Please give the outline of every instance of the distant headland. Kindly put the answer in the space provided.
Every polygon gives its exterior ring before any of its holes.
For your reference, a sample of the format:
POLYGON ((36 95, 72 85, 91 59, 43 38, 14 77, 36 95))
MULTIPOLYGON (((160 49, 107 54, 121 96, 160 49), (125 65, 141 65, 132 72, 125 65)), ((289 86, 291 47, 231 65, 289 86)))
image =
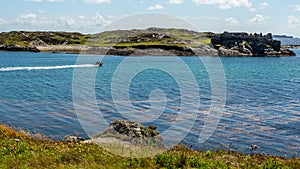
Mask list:
POLYGON ((164 28, 147 28, 149 29, 117 30, 104 32, 96 34, 83 34, 75 32, 39 32, 17 31, 6 32, 0 33, 0 50, 13 51, 44 52, 59 52, 72 53, 95 54, 131 56, 143 56, 147 55, 162 56, 201 56, 205 55, 214 56, 295 56, 295 53, 286 47, 282 46, 280 41, 274 40, 271 33, 266 35, 258 34, 250 34, 243 32, 229 33, 231 32, 225 32, 221 34, 217 34, 210 32, 198 32, 184 29, 164 28))

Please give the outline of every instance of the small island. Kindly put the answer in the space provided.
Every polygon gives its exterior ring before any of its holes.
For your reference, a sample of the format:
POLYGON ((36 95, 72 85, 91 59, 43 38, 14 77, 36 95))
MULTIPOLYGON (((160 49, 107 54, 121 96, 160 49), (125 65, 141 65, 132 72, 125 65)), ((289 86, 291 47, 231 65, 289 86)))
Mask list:
POLYGON ((222 34, 212 36, 211 42, 218 51, 219 56, 295 56, 295 53, 288 49, 281 46, 281 42, 277 40, 273 40, 272 34, 270 32, 266 35, 262 35, 262 33, 258 34, 249 34, 244 32, 238 33, 233 33, 225 32, 222 34))
POLYGON ((60 52, 69 53, 92 54, 110 55, 131 56, 205 56, 280 56, 295 56, 295 53, 286 47, 282 46, 280 41, 274 40, 270 32, 266 35, 258 34, 250 34, 243 32, 232 33, 226 32, 221 34, 217 34, 210 32, 198 32, 184 29, 164 28, 150 28, 142 30, 135 29, 131 30, 120 30, 108 31, 96 34, 83 34, 75 32, 36 32, 16 31, 0 33, 0 50, 13 51, 44 52, 60 52))

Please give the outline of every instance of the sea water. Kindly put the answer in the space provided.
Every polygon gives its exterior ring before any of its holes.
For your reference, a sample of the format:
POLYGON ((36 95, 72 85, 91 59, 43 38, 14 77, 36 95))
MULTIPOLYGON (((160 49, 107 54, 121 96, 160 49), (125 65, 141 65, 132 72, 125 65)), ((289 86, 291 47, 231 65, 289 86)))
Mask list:
MULTIPOLYGON (((212 60, 221 60, 226 80, 226 97, 225 108, 216 129, 211 137, 205 143, 199 143, 199 135, 208 115, 211 103, 211 81, 205 66, 201 61, 201 57, 163 57, 170 60, 162 63, 161 57, 148 56, 142 64, 138 58, 135 64, 148 66, 162 64, 172 71, 178 72, 184 77, 188 77, 179 65, 174 65, 173 59, 178 58, 186 64, 192 72, 197 82, 196 86, 199 90, 200 102, 199 110, 192 129, 187 127, 183 124, 176 124, 172 123, 180 112, 181 106, 181 93, 178 81, 167 72, 156 69, 146 69, 137 73, 131 80, 128 90, 129 100, 136 110, 131 113, 147 112, 151 104, 149 98, 150 93, 159 88, 168 100, 161 114, 145 125, 154 124, 161 133, 172 125, 177 125, 182 130, 188 130, 188 135, 180 142, 189 146, 194 149, 207 150, 216 150, 221 149, 232 150, 247 153, 253 153, 249 147, 252 143, 261 147, 254 152, 258 153, 294 157, 300 157, 300 56, 300 50, 295 50, 297 57, 231 57, 223 58, 203 56, 212 60)), ((74 69, 97 69, 94 88, 99 110, 107 122, 118 119, 126 119, 116 107, 112 94, 112 81, 119 66, 126 57, 116 56, 103 56, 103 66, 98 68, 93 65, 97 57, 92 55, 84 55, 55 53, 0 52, 0 122, 8 125, 35 133, 40 133, 50 138, 58 140, 67 135, 76 135, 88 138, 87 134, 80 124, 74 107, 73 98, 74 69), (84 58, 85 62, 79 64, 75 62, 80 58, 84 58)), ((128 70, 135 69, 132 65, 128 70)), ((192 80, 185 78, 187 83, 192 80)), ((151 114, 148 114, 147 118, 151 118, 151 114)), ((136 57, 132 57, 133 62, 136 57)))

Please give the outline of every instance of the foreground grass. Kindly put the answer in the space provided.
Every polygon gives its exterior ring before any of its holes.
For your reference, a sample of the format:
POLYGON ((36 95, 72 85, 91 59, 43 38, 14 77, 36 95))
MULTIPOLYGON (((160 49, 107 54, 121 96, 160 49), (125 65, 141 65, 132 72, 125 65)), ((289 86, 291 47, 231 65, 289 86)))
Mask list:
POLYGON ((45 139, 40 136, 36 138, 29 137, 25 132, 18 132, 4 125, 0 125, 0 168, 250 168, 266 169, 293 168, 300 168, 300 159, 290 159, 279 157, 271 157, 259 155, 245 155, 233 152, 222 151, 214 152, 207 151, 207 152, 192 151, 181 146, 177 146, 173 149, 156 156, 147 158, 127 158, 118 156, 110 153, 99 146, 94 144, 87 144, 55 142, 45 139))

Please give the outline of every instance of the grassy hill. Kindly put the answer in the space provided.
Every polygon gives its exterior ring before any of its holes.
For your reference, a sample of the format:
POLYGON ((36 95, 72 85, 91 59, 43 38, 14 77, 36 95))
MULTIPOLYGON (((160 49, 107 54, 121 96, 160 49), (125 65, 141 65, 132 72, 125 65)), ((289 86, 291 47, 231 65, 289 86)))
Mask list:
POLYGON ((97 46, 123 46, 125 47, 139 45, 149 45, 154 44, 158 45, 183 44, 183 43, 188 44, 192 44, 192 42, 200 42, 206 44, 210 44, 210 39, 213 33, 202 33, 194 31, 184 29, 164 28, 147 28, 149 29, 141 30, 136 29, 130 30, 121 30, 109 31, 97 34, 92 35, 88 41, 88 45, 97 46))
POLYGON ((0 45, 14 45, 27 46, 48 45, 52 45, 71 44, 85 44, 85 40, 90 36, 88 35, 84 35, 79 33, 59 32, 35 32, 17 31, 14 31, 10 32, 6 32, 0 33, 0 45))
POLYGON ((6 32, 0 33, 0 45, 10 45, 29 46, 52 45, 76 45, 99 46, 108 46, 129 47, 139 45, 149 45, 153 44, 158 45, 179 45, 188 44, 192 45, 200 42, 206 44, 210 44, 210 38, 213 33, 203 33, 182 29, 175 29, 153 28, 147 28, 149 29, 141 30, 134 29, 132 30, 120 30, 108 31, 96 34, 89 34, 85 35, 80 33, 72 32, 36 32, 18 31, 6 32))
POLYGON ((283 168, 288 169, 299 168, 300 164, 300 160, 297 158, 292 158, 274 157, 252 154, 254 155, 246 155, 234 152, 223 151, 213 152, 209 151, 203 152, 190 150, 182 146, 176 146, 172 149, 168 151, 153 157, 143 158, 127 158, 118 156, 107 151, 95 144, 67 143, 59 141, 54 141, 48 140, 41 136, 30 137, 26 132, 17 132, 8 126, 0 125, 0 168, 75 168, 146 168, 203 168, 207 169, 220 168, 226 168, 261 169, 279 169, 283 168))
POLYGON ((143 29, 119 30, 108 31, 95 34, 84 34, 73 32, 36 32, 16 31, 0 33, 0 50, 14 51, 49 52, 57 52, 78 53, 82 52, 88 54, 103 54, 127 56, 135 54, 144 56, 149 55, 161 56, 165 55, 186 56, 203 56, 207 55, 212 56, 293 56, 297 55, 287 48, 283 48, 280 41, 273 40, 271 33, 264 35, 255 33, 254 35, 243 32, 239 33, 233 33, 225 32, 222 34, 216 34, 209 32, 198 32, 184 29, 166 28, 156 28, 143 29))

